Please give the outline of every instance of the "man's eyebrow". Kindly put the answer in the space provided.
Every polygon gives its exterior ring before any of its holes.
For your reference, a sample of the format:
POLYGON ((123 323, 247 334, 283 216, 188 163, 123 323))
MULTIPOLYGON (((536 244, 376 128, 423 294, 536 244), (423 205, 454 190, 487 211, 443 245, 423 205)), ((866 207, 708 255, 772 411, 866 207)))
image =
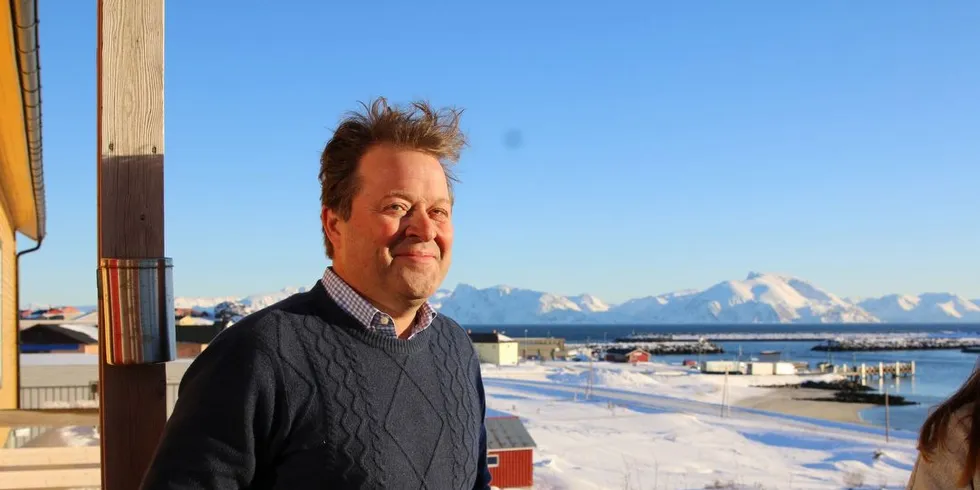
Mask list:
MULTIPOLYGON (((407 192, 401 191, 390 191, 384 195, 382 199, 386 199, 395 198, 403 199, 407 201, 413 202, 417 200, 417 196, 413 194, 407 192)), ((443 198, 438 198, 432 201, 432 204, 451 204, 452 200, 448 198, 442 197, 443 198)))
POLYGON ((406 192, 402 191, 390 191, 383 196, 383 199, 398 198, 410 201, 414 201, 416 196, 406 192))

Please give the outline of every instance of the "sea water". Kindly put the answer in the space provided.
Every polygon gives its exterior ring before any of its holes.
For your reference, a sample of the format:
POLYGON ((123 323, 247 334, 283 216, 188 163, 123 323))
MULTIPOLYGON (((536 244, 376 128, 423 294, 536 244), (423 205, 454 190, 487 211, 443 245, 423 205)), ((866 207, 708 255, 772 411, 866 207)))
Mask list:
MULTIPOLYGON (((880 380, 868 378, 869 386, 879 391, 902 396, 919 405, 891 406, 888 411, 888 427, 901 430, 918 431, 931 409, 955 392, 970 375, 977 360, 977 354, 962 353, 959 349, 862 352, 818 352, 811 349, 822 342, 810 341, 735 341, 713 341, 726 350, 724 354, 702 355, 657 356, 659 361, 677 364, 686 359, 735 359, 741 350, 742 360, 748 360, 764 351, 780 351, 782 360, 809 362, 813 369, 818 362, 828 361, 838 364, 877 366, 879 362, 890 363, 916 361, 916 377, 880 380)), ((980 334, 980 325, 916 325, 874 324, 866 325, 658 325, 649 326, 629 325, 534 325, 466 326, 474 331, 487 332, 494 330, 504 333, 513 338, 554 336, 565 338, 566 342, 607 341, 634 333, 641 334, 676 333, 709 335, 715 333, 819 333, 831 332, 850 333, 895 334, 925 332, 934 333, 941 332, 950 336, 980 334)), ((861 412, 862 420, 883 427, 886 421, 886 410, 882 405, 861 412)))

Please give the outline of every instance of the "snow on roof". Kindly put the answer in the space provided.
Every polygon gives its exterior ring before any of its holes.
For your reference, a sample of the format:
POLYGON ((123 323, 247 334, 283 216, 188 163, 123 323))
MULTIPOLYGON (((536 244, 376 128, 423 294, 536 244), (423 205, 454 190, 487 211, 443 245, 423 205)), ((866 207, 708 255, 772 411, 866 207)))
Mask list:
POLYGON ((489 418, 512 417, 516 417, 516 415, 503 411, 487 407, 486 410, 486 417, 489 418))
POLYGON ((518 417, 496 417, 494 418, 488 418, 486 422, 487 442, 487 450, 517 449, 520 448, 529 448, 536 447, 536 443, 518 417))
POLYGON ((215 322, 211 319, 197 317, 187 316, 180 319, 177 323, 182 326, 203 325, 211 325, 215 322))
POLYGON ((65 329, 70 330, 84 334, 88 336, 97 341, 99 338, 99 328, 95 325, 81 324, 63 323, 58 325, 65 329))

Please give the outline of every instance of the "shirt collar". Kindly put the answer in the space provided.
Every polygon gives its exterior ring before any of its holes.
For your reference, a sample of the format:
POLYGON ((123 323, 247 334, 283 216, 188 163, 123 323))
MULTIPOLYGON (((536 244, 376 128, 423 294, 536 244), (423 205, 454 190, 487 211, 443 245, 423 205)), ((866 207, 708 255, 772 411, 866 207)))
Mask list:
MULTIPOLYGON (((321 281, 329 296, 343 309, 357 320, 363 327, 373 330, 389 330, 394 333, 394 321, 391 316, 378 309, 358 293, 337 274, 332 267, 327 267, 322 277, 321 281)), ((411 326, 411 333, 409 338, 429 327, 437 315, 435 308, 427 301, 421 305, 411 326)))

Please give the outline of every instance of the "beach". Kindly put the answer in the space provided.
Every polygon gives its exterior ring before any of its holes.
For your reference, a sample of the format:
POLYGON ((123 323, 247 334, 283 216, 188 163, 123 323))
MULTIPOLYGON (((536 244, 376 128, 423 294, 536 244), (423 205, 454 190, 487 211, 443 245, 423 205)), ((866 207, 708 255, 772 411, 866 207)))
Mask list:
POLYGON ((834 392, 827 390, 785 387, 787 388, 769 388, 767 392, 761 395, 748 397, 737 401, 733 404, 740 407, 764 410, 798 416, 811 417, 840 422, 867 424, 860 418, 860 412, 875 405, 870 404, 856 403, 844 403, 833 401, 816 401, 807 399, 832 397, 834 392))

